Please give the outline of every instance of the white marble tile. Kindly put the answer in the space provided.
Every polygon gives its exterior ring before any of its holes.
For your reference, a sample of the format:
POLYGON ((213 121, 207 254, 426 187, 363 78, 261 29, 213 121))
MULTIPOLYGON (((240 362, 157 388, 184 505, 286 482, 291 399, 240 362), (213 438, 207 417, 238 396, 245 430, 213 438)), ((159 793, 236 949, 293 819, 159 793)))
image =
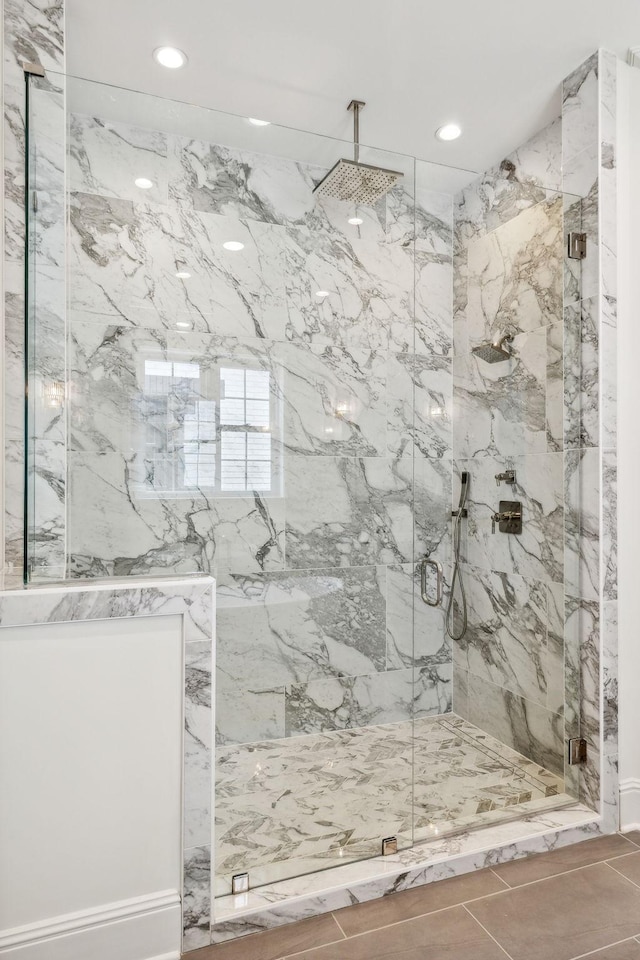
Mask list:
POLYGON ((525 210, 491 233, 470 241, 468 245, 468 263, 466 316, 470 346, 475 346, 506 330, 513 334, 532 331, 562 319, 564 241, 562 229, 563 200, 560 196, 550 199, 525 210))
POLYGON ((125 576, 138 574, 212 572, 221 578, 236 570, 255 571, 283 568, 284 503, 281 498, 264 498, 258 493, 236 497, 163 497, 147 481, 147 474, 139 456, 127 458, 118 453, 99 455, 71 452, 68 530, 71 575, 92 576, 125 576))
POLYGON ((603 722, 602 733, 604 754, 608 756, 618 752, 618 713, 619 709, 618 686, 618 606, 616 601, 608 601, 602 604, 602 654, 603 676, 603 722))
POLYGON ((409 353, 405 354, 390 353, 388 362, 387 377, 388 452, 392 455, 435 457, 447 457, 451 455, 452 439, 452 395, 453 379, 450 359, 409 353))
MULTIPOLYGON (((510 692, 546 708, 549 666, 547 655, 547 592, 545 584, 511 574, 497 573, 465 565, 463 572, 468 611, 468 626, 465 636, 454 644, 454 663, 478 678, 483 678, 500 687, 503 694, 510 692)), ((469 709, 472 718, 474 708, 470 703, 469 709)), ((486 690, 479 695, 486 698, 486 690)))
POLYGON ((600 406, 600 367, 598 298, 591 298, 576 303, 566 308, 564 330, 564 441, 567 449, 599 446, 600 406))
POLYGON ((601 578, 601 591, 604 601, 618 600, 618 575, 617 486, 617 455, 615 450, 603 451, 602 462, 601 495, 602 499, 601 578))
POLYGON ((184 795, 183 808, 183 828, 184 844, 186 848, 211 843, 212 791, 213 780, 212 763, 213 735, 212 690, 212 642, 204 640, 185 643, 185 703, 184 763, 183 786, 184 795))
MULTIPOLYGON (((466 469, 470 474, 468 509, 464 556, 469 563, 481 568, 543 580, 559 582, 563 579, 564 500, 563 479, 563 460, 561 452, 520 457, 510 457, 505 460, 491 457, 479 457, 462 461, 456 465, 456 473, 466 469), (498 509, 499 500, 513 500, 522 503, 523 525, 521 535, 508 535, 493 531, 491 516, 498 509), (515 469, 516 484, 496 486, 496 476, 506 469, 515 469)), ((453 490, 457 498, 457 483, 453 490)))
POLYGON ((600 530, 600 452, 597 447, 565 451, 565 577, 566 591, 569 596, 595 600, 599 594, 600 530))
POLYGON ((182 899, 183 925, 182 948, 185 952, 210 944, 211 906, 211 849, 209 844, 184 849, 183 859, 183 876, 182 899))
POLYGON ((230 585, 219 587, 217 617, 218 665, 227 676, 234 679, 240 692, 246 688, 253 693, 272 690, 287 684, 303 683, 316 679, 356 676, 386 669, 386 633, 385 620, 386 572, 384 567, 331 568, 256 575, 245 574, 232 576, 230 585))
MULTIPOLYGON (((396 461, 384 458, 350 459, 346 458, 289 456, 285 464, 285 488, 287 492, 286 545, 287 566, 294 568, 306 568, 331 565, 349 566, 410 560, 419 546, 414 544, 414 534, 418 535, 421 546, 427 538, 443 537, 443 518, 429 508, 422 519, 414 515, 414 495, 424 491, 417 479, 414 492, 413 462, 407 458, 396 461), (309 498, 309 490, 314 490, 314 498, 309 498)), ((432 476, 440 472, 438 487, 430 494, 429 503, 449 503, 443 488, 446 481, 445 468, 430 460, 432 476)))
POLYGON ((168 135, 160 131, 105 120, 101 118, 72 113, 69 119, 68 139, 69 143, 68 183, 70 191, 140 202, 164 203, 168 202, 168 168, 167 147, 168 135), (147 188, 136 187, 135 180, 141 178, 151 181, 152 186, 147 188))
POLYGON ((565 164, 583 151, 589 149, 597 139, 598 117, 598 54, 596 53, 586 61, 564 80, 562 94, 563 98, 562 113, 562 143, 563 163, 565 164))
POLYGON ((546 330, 542 328, 537 331, 517 336, 512 345, 513 358, 491 365, 476 355, 456 356, 453 363, 454 383, 454 455, 457 459, 484 455, 504 457, 547 452, 545 383, 547 366, 547 343, 546 330))

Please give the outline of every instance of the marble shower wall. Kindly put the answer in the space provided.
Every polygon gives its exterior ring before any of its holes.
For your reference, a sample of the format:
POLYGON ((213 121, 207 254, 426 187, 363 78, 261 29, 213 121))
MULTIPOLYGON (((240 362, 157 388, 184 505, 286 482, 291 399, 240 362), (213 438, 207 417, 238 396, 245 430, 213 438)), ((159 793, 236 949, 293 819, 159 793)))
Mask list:
MULTIPOLYGON (((4 429, 5 463, 4 563, 6 571, 21 574, 23 562, 24 442, 23 410, 24 400, 24 273, 25 93, 23 62, 38 62, 50 71, 64 71, 64 3, 60 0, 4 0, 4 210, 5 216, 4 293, 4 429)), ((54 86, 40 82, 38 111, 42 122, 41 155, 33 183, 41 198, 41 230, 32 237, 33 260, 41 297, 37 351, 42 359, 41 377, 32 384, 33 412, 30 440, 33 468, 30 479, 38 514, 38 538, 32 541, 35 553, 52 576, 63 576, 64 569, 65 444, 63 406, 50 406, 46 399, 54 383, 64 382, 64 176, 64 97, 54 86)))
POLYGON ((563 406, 564 306, 577 282, 565 291, 564 258, 565 203, 561 192, 561 124, 559 120, 459 193, 454 206, 454 502, 458 496, 460 472, 470 471, 469 512, 462 543, 462 570, 467 594, 469 625, 465 637, 454 644, 454 710, 513 748, 562 776, 564 768, 564 535, 563 406), (501 499, 523 502, 523 533, 517 537, 492 532, 491 516, 501 499), (472 353, 473 348, 494 337, 500 330, 513 335, 512 360, 490 364, 472 353), (516 484, 496 486, 496 475, 510 468, 516 471, 516 484))
POLYGON ((312 187, 325 171, 280 158, 77 115, 70 122, 69 177, 70 192, 68 538, 70 568, 74 576, 110 576, 199 571, 212 573, 218 581, 217 658, 218 739, 227 745, 394 722, 451 710, 451 650, 444 638, 443 611, 428 608, 419 600, 416 562, 427 552, 447 563, 450 549, 452 370, 451 288, 452 198, 431 191, 420 167, 414 214, 413 162, 407 163, 404 183, 376 206, 359 209, 362 225, 349 225, 349 207, 314 202, 312 187), (238 253, 223 249, 229 239, 245 244, 238 253), (141 175, 154 183, 146 192, 134 184, 141 175))
POLYGON ((607 829, 617 829, 617 528, 616 483, 617 455, 616 400, 617 305, 616 270, 616 56, 602 49, 566 78, 563 90, 563 176, 566 189, 582 197, 583 227, 589 241, 588 255, 581 265, 582 300, 572 308, 573 369, 582 371, 581 381, 570 375, 574 396, 565 460, 567 492, 567 580, 566 637, 571 653, 571 674, 580 693, 579 708, 572 722, 588 742, 588 762, 581 780, 581 798, 602 812, 607 829))

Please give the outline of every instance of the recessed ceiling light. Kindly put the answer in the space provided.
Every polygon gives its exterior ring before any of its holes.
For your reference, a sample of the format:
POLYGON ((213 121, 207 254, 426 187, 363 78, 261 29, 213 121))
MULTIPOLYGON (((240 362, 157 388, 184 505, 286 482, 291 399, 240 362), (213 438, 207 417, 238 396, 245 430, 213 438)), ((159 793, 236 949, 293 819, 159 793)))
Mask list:
POLYGON ((360 225, 363 223, 363 219, 359 217, 355 216, 348 219, 348 223, 352 225, 360 225))
POLYGON ((323 299, 329 296, 329 291, 323 290, 318 290, 315 295, 320 299, 323 299))
POLYGON ((253 125, 259 127, 270 125, 271 122, 255 118, 248 118, 248 122, 253 125))
POLYGON ((177 48, 166 46, 155 49, 153 55, 155 60, 161 65, 170 69, 177 69, 183 67, 187 61, 187 57, 185 53, 177 48))
POLYGON ((134 181, 136 186, 141 189, 149 189, 153 187, 153 181, 147 178, 141 177, 134 181))
POLYGON ((241 251, 244 247, 244 243, 237 241, 228 241, 223 244, 224 249, 231 251, 241 251))
POLYGON ((175 273, 175 277, 179 279, 187 279, 191 277, 191 275, 188 271, 180 269, 175 273))
POLYGON ((435 137, 443 141, 451 141, 460 137, 462 133, 462 129, 456 123, 449 123, 438 128, 435 133, 435 137))

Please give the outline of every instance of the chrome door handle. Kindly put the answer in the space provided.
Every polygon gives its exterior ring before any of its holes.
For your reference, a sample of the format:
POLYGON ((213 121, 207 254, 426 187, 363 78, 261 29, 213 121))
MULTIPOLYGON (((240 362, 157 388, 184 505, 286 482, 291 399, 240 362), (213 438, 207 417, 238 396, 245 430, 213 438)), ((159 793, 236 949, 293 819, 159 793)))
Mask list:
POLYGON ((442 599, 443 587, 443 570, 442 566, 438 561, 425 557, 421 562, 421 596, 423 601, 429 606, 436 607, 440 605, 442 599), (435 600, 431 600, 427 594, 426 589, 426 575, 428 566, 433 567, 436 571, 436 595, 435 600))

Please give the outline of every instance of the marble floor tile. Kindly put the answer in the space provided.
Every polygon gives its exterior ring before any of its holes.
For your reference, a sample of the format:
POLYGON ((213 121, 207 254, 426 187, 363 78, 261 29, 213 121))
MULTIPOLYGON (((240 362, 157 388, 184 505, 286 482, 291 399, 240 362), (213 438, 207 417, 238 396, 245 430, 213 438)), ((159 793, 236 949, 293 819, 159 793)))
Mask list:
POLYGON ((218 746, 217 754, 216 834, 217 838, 216 894, 229 893, 231 875, 248 869, 254 886, 378 854, 382 836, 397 835, 401 847, 425 839, 511 818, 523 810, 565 803, 562 780, 454 714, 295 737, 282 740, 218 746))

